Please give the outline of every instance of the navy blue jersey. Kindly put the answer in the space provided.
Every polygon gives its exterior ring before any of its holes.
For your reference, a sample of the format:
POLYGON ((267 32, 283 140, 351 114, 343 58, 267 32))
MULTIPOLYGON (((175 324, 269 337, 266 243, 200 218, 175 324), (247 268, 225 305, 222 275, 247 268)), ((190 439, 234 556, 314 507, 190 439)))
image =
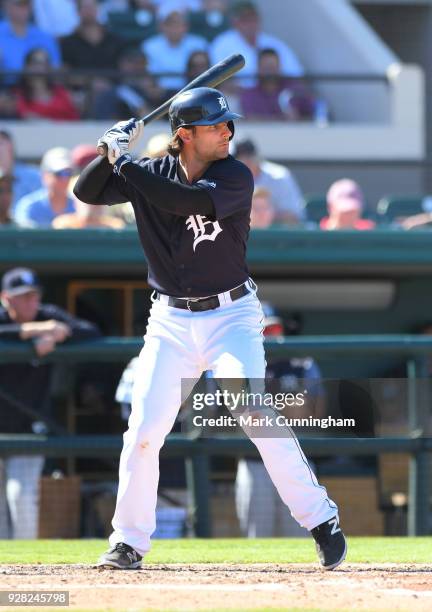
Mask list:
MULTIPOLYGON (((250 220, 251 201, 253 189, 253 178, 249 168, 231 156, 224 159, 213 162, 200 179, 191 185, 206 190, 213 204, 214 217, 193 214, 187 217, 167 212, 153 205, 127 179, 111 174, 101 193, 103 202, 109 204, 131 201, 134 209, 140 240, 148 262, 148 280, 151 287, 165 294, 177 297, 203 297, 226 291, 245 282, 249 275, 245 259, 250 220)), ((178 170, 178 159, 169 155, 162 158, 141 160, 138 164, 153 174, 167 178, 176 183, 182 183, 178 170)))

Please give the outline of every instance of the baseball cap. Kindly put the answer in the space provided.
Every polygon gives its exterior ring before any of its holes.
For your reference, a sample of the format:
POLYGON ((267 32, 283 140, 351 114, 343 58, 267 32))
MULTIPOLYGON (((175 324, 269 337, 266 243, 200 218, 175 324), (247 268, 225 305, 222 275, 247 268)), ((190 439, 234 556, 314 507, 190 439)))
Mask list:
POLYGON ((47 151, 42 158, 41 163, 41 170, 44 172, 58 173, 64 170, 72 170, 73 166, 71 155, 70 151, 63 147, 55 147, 47 151))
POLYGON ((327 199, 327 203, 341 211, 345 211, 357 209, 362 209, 364 198, 361 188, 356 182, 351 179, 342 179, 333 183, 328 190, 326 198, 327 199))
POLYGON ((234 150, 234 156, 239 157, 243 156, 250 157, 257 155, 257 149, 254 143, 251 139, 245 139, 236 143, 234 150))
POLYGON ((95 146, 91 144, 81 144, 74 147, 71 152, 71 161, 73 165, 76 169, 81 170, 86 166, 98 156, 97 150, 95 146))
POLYGON ((13 296, 24 294, 28 292, 41 289, 39 280, 36 274, 33 270, 26 268, 14 268, 5 273, 2 278, 2 290, 13 296))

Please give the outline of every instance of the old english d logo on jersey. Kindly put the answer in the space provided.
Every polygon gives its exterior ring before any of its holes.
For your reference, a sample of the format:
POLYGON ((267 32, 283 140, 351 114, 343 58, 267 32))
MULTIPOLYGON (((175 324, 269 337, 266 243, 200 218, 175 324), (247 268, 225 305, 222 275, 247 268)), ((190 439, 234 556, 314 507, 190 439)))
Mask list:
POLYGON ((192 229, 194 234, 193 251, 195 252, 197 244, 205 240, 209 240, 214 242, 217 236, 223 231, 218 221, 213 222, 211 221, 205 221, 206 216, 198 215, 191 215, 186 220, 186 226, 188 230, 192 229))

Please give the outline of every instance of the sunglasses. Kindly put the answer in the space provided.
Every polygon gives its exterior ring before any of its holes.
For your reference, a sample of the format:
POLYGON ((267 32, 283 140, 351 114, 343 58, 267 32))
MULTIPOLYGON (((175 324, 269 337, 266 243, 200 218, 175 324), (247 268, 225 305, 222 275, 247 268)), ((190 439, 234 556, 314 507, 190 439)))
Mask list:
POLYGON ((64 178, 73 176, 72 175, 72 170, 70 169, 65 169, 54 172, 52 173, 57 177, 64 178))

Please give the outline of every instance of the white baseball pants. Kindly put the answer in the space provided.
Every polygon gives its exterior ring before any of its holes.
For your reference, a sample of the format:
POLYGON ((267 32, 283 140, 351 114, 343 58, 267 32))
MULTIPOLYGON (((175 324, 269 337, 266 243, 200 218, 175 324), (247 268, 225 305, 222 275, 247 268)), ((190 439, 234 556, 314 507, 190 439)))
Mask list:
MULTIPOLYGON (((145 343, 139 357, 139 365, 132 396, 132 410, 120 459, 117 503, 112 523, 114 530, 109 539, 111 547, 120 542, 126 542, 142 555, 150 549, 150 537, 155 529, 155 514, 159 473, 159 452, 174 423, 181 404, 181 379, 198 379, 203 371, 211 370, 215 378, 246 378, 265 379, 265 361, 262 331, 263 312, 254 292, 234 302, 228 302, 213 311, 193 312, 168 306, 158 301, 153 302, 145 337, 145 343)), ((337 505, 328 498, 326 489, 319 485, 295 437, 288 436, 273 438, 256 438, 252 440, 258 449, 268 472, 282 499, 300 525, 310 530, 337 514, 337 505)))

